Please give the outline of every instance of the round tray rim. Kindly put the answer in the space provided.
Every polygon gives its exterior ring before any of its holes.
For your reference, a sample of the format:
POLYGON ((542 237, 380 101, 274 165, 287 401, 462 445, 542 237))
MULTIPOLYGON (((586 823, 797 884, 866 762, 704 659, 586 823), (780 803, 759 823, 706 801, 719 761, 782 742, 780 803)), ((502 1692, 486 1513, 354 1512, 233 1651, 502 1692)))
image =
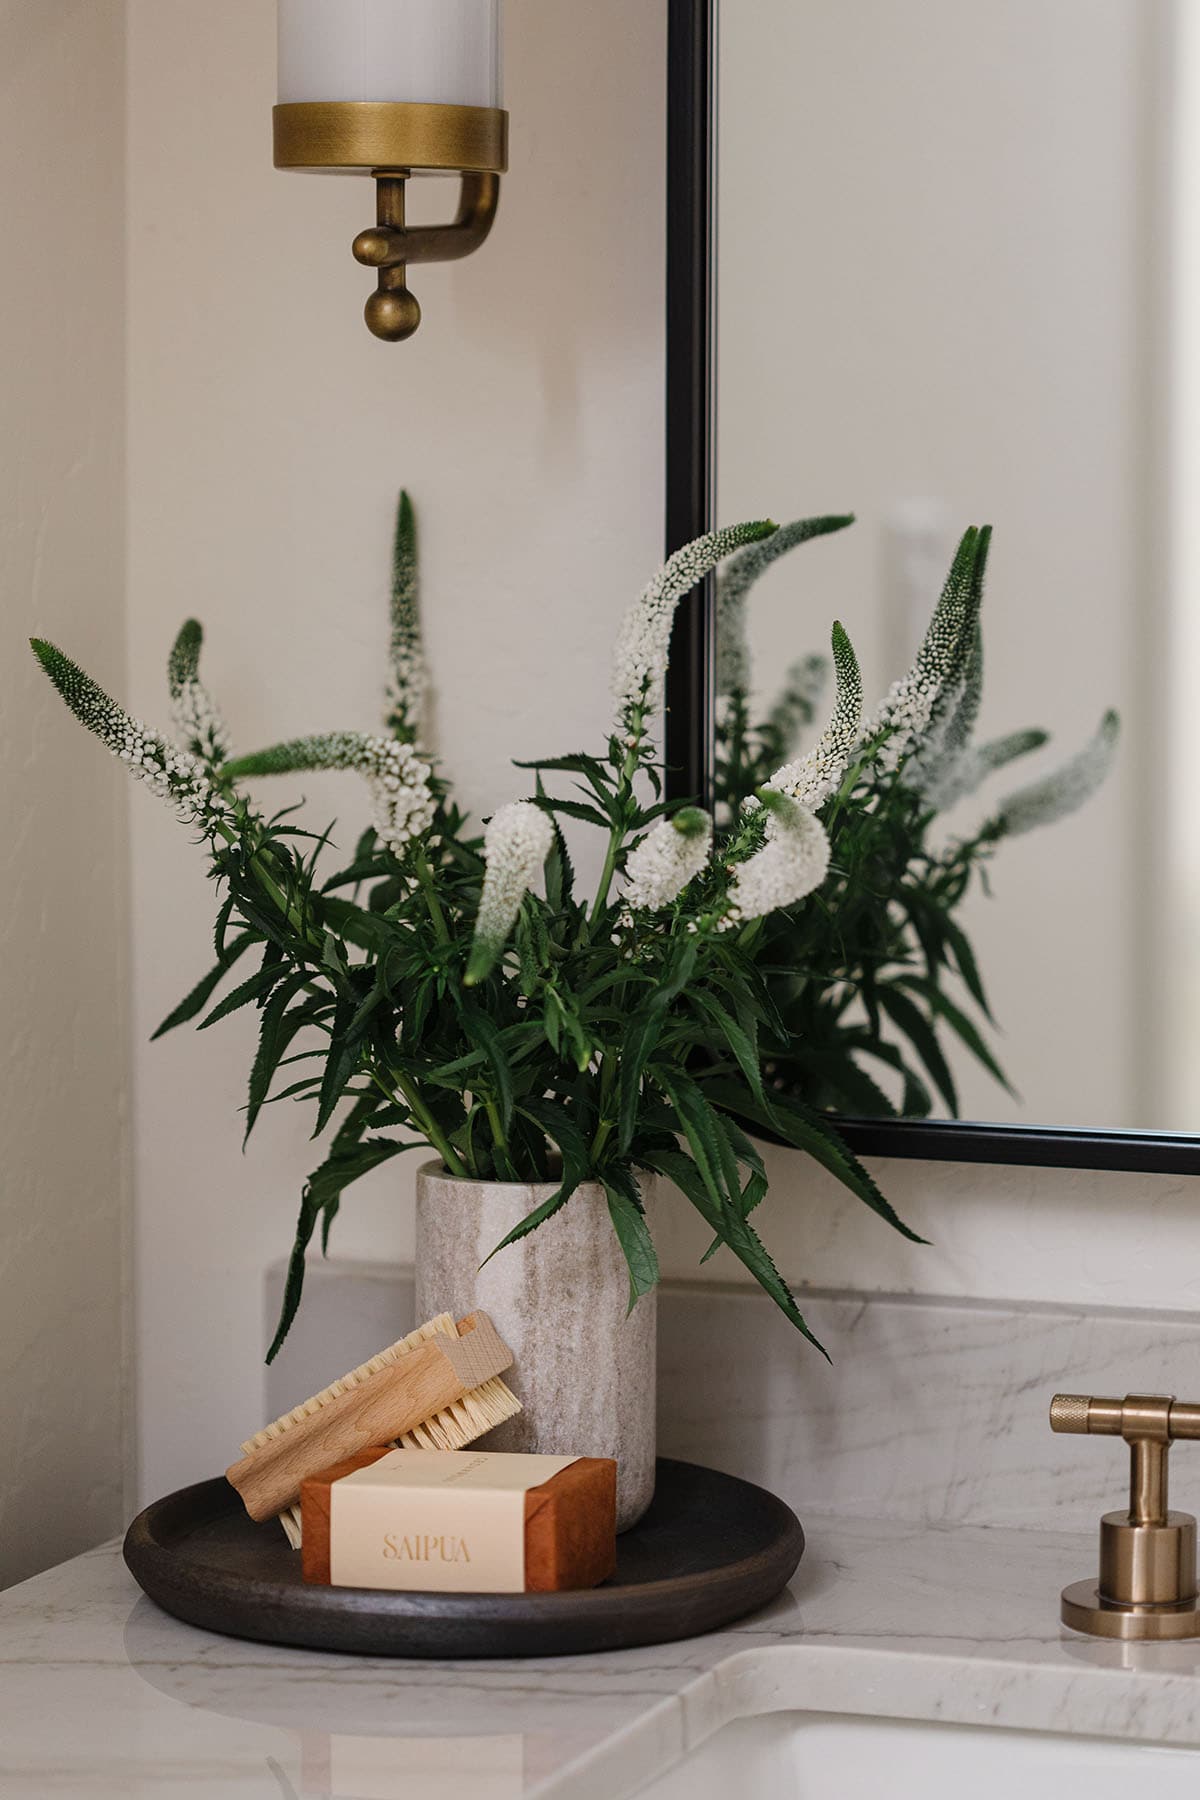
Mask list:
POLYGON ((236 1504, 222 1476, 193 1484, 149 1504, 131 1523, 124 1541, 125 1562, 145 1593, 164 1610, 198 1627, 258 1641, 349 1650, 360 1654, 427 1657, 432 1660, 574 1653, 660 1642, 714 1630, 762 1607, 788 1584, 804 1550, 804 1532, 796 1515, 777 1496, 740 1478, 671 1459, 660 1459, 659 1472, 670 1481, 700 1480, 728 1488, 730 1499, 752 1500, 771 1517, 775 1534, 760 1548, 695 1575, 677 1574, 635 1583, 612 1584, 581 1592, 518 1594, 414 1593, 285 1583, 207 1564, 201 1583, 194 1583, 169 1542, 169 1520, 181 1510, 221 1518, 236 1504), (419 1641, 410 1648, 370 1638, 407 1626, 419 1641), (510 1648, 488 1648, 483 1642, 494 1624, 496 1637, 514 1633, 510 1648), (540 1636, 544 1629, 550 1641, 540 1652, 522 1646, 523 1634, 540 1636), (469 1640, 460 1651, 453 1648, 456 1627, 469 1640))

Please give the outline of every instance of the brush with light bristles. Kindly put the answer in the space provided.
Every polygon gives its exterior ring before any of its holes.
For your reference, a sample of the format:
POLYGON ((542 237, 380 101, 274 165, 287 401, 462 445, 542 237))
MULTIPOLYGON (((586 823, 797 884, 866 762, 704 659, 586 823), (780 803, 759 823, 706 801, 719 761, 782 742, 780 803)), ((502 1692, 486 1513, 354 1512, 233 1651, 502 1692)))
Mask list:
POLYGON ((227 1470, 227 1478, 238 1491, 251 1518, 261 1522, 277 1515, 294 1549, 301 1543, 299 1495, 301 1482, 349 1456, 386 1444, 399 1448, 459 1450, 521 1411, 521 1404, 499 1377, 514 1361, 486 1314, 477 1311, 456 1324, 451 1314, 443 1314, 406 1336, 265 1428, 242 1445, 243 1458, 227 1470))

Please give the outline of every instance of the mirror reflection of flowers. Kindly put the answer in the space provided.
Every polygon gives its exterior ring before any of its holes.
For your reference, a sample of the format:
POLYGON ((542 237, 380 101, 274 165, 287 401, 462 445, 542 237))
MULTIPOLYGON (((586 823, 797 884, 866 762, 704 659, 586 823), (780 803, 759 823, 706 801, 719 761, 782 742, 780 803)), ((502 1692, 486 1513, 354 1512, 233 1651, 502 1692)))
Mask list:
POLYGON ((307 1252, 318 1229, 324 1246, 349 1185, 408 1149, 427 1144, 458 1179, 552 1184, 554 1191, 504 1242, 539 1228, 585 1183, 600 1182, 629 1269, 631 1305, 658 1281, 658 1263, 640 1188, 646 1171, 668 1178, 802 1333, 809 1330, 750 1217, 768 1189, 756 1133, 806 1150, 879 1215, 912 1237, 830 1124, 803 1101, 772 1090, 763 1063, 785 1049, 759 955, 773 916, 803 917, 830 871, 830 840, 824 820, 856 736, 858 701, 847 644, 833 725, 784 786, 777 783, 714 845, 713 818, 696 806, 662 799, 653 725, 660 713, 675 608, 724 557, 771 541, 775 526, 753 522, 712 533, 676 553, 627 612, 616 646, 612 731, 602 748, 525 764, 520 793, 486 821, 481 843, 453 802, 448 782, 424 743, 425 669, 419 623, 416 524, 406 495, 397 519, 384 731, 331 731, 240 756, 200 675, 201 627, 189 620, 169 656, 168 681, 176 741, 136 723, 61 651, 37 639, 33 650, 72 712, 196 832, 217 883, 216 964, 161 1025, 160 1033, 196 1018, 204 1029, 245 1008, 258 1020, 246 1105, 247 1136, 267 1103, 311 1105, 325 1154, 303 1188, 275 1354, 300 1302, 307 1252), (347 857, 297 823, 294 806, 270 816, 256 798, 263 780, 318 769, 351 771, 365 784, 371 822, 347 857), (563 824, 600 832, 600 877, 592 894, 579 896, 563 824))
POLYGON ((975 737, 983 690, 982 598, 991 534, 988 527, 966 531, 913 665, 865 722, 857 658, 841 625, 833 628, 832 660, 837 692, 831 722, 812 750, 796 755, 830 664, 812 655, 792 667, 780 696, 756 724, 747 604, 755 582, 784 552, 854 522, 842 515, 798 521, 731 557, 718 576, 718 715, 717 815, 727 823, 758 807, 756 795, 776 789, 815 809, 831 844, 831 873, 807 908, 779 910, 765 923, 757 954, 780 1018, 783 1049, 768 1062, 772 1085, 821 1109, 868 1117, 929 1116, 936 1101, 957 1117, 959 1094, 945 1043, 956 1038, 1006 1089, 1009 1085, 986 1037, 992 1018, 979 968, 959 914, 975 882, 986 888, 988 864, 1006 839, 1066 817, 1084 804, 1104 781, 1120 734, 1116 712, 1106 711, 1093 738, 1063 765, 1001 799, 967 835, 946 835, 940 816, 977 793, 985 779, 1048 743, 1048 732, 1031 727, 980 744, 975 737))

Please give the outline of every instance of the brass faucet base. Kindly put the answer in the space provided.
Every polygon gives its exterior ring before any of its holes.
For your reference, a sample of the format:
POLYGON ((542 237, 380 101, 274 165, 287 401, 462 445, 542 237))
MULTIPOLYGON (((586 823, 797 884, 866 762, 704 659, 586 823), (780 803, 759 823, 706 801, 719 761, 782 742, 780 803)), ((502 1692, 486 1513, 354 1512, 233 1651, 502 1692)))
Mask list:
POLYGON ((1130 1641, 1170 1641, 1200 1637, 1200 1599, 1194 1598, 1179 1603, 1125 1604, 1104 1600, 1095 1581, 1081 1580, 1062 1590, 1061 1613, 1063 1623, 1075 1630, 1093 1636, 1130 1641))

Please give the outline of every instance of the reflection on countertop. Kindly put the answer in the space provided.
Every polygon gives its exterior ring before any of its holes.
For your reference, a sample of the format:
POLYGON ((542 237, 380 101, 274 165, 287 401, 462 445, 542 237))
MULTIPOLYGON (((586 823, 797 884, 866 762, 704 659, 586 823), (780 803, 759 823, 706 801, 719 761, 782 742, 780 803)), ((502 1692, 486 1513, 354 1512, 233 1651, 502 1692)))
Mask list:
POLYGON ((630 1652, 539 1661, 450 1664, 387 1662, 288 1650, 220 1638, 176 1623, 140 1596, 111 1544, 0 1596, 0 1795, 6 1800, 42 1800, 52 1792, 93 1800, 170 1795, 342 1800, 525 1800, 534 1795, 620 1800, 734 1718, 795 1708, 1200 1745, 1200 1644, 1133 1646, 1077 1639, 1058 1624, 1058 1590, 1091 1567, 1095 1544, 1077 1534, 809 1517, 809 1550, 788 1595, 735 1629, 704 1638, 630 1652))

